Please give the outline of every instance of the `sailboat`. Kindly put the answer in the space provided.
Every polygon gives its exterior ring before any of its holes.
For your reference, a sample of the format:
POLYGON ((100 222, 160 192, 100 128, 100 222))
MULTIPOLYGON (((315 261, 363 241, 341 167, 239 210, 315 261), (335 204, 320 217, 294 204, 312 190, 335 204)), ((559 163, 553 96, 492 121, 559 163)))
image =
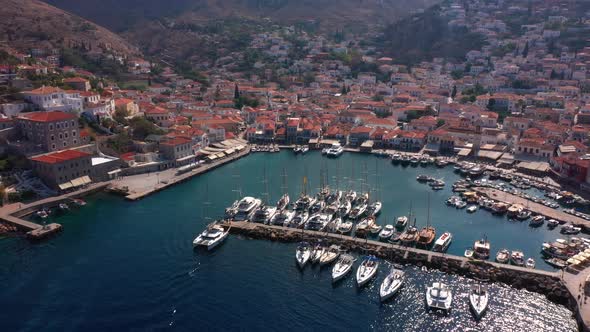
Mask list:
POLYGON ((298 245, 298 246, 296 250, 296 260, 299 267, 302 268, 307 264, 311 257, 312 250, 308 243, 307 242, 303 242, 298 245))
POLYGON ((374 256, 367 256, 365 260, 361 264, 358 268, 356 274, 357 286, 361 287, 368 283, 376 275, 379 265, 379 260, 374 256))
POLYGON ((472 288, 469 297, 470 306, 476 318, 476 319, 480 319, 486 310, 488 305, 489 299, 489 294, 487 290, 480 285, 482 284, 478 284, 472 288))
POLYGON ((428 195, 428 209, 427 226, 422 229, 419 234, 417 241, 417 245, 418 247, 427 249, 431 247, 434 241, 436 236, 436 232, 434 227, 430 225, 430 195, 428 195))
POLYGON ((405 277, 405 273, 400 269, 392 268, 388 275, 383 281, 380 287, 380 297, 381 303, 389 299, 396 294, 401 287, 404 281, 405 277))
POLYGON ((279 211, 283 210, 287 208, 290 202, 290 198, 287 189, 287 175, 286 170, 287 169, 283 168, 282 181, 282 188, 283 194, 277 203, 277 210, 279 211))
MULTIPOLYGON (((415 226, 416 222, 416 218, 414 217, 413 225, 409 226, 400 236, 400 241, 402 245, 409 246, 413 246, 416 242, 419 236, 419 232, 415 226)), ((412 211, 410 210, 409 216, 412 217, 412 211)))
POLYGON ((257 223, 269 224, 271 220, 277 212, 277 207, 268 205, 269 200, 268 181, 266 174, 266 169, 264 172, 263 182, 265 187, 265 191, 263 194, 264 201, 260 205, 254 212, 251 218, 251 221, 257 223))

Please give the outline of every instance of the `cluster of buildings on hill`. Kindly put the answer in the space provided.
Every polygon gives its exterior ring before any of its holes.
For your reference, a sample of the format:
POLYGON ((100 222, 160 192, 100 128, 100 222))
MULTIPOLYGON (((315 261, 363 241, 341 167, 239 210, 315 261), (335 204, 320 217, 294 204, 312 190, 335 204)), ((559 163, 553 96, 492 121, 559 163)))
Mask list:
MULTIPOLYGON (((590 78, 590 47, 573 48, 561 37, 590 30, 590 13, 570 13, 560 2, 532 1, 495 2, 471 0, 443 4, 441 12, 452 28, 466 28, 485 37, 486 46, 466 53, 465 61, 450 61, 440 58, 410 66, 399 64, 392 58, 377 54, 375 47, 362 45, 359 35, 337 42, 322 36, 312 36, 289 28, 254 35, 249 48, 263 54, 248 73, 235 71, 236 63, 245 56, 238 53, 207 68, 208 82, 185 79, 167 66, 158 74, 158 81, 141 90, 127 90, 101 81, 92 85, 94 74, 79 69, 59 67, 45 61, 14 66, 0 64, 0 80, 19 89, 21 99, 1 102, 0 136, 6 150, 26 155, 38 175, 52 188, 67 189, 94 180, 185 165, 237 142, 320 145, 324 142, 335 142, 365 149, 390 149, 477 158, 502 166, 515 166, 534 174, 548 174, 585 188, 590 187, 590 78), (117 150, 109 142, 122 135, 133 136, 135 128, 125 121, 140 117, 153 124, 157 132, 132 141, 117 150), (27 77, 55 74, 63 75, 61 85, 33 87, 27 77), (345 59, 353 50, 372 71, 353 73, 355 67, 345 59), (295 38, 303 45, 304 57, 292 58, 295 38), (531 14, 530 24, 515 26, 514 17, 531 14), (80 125, 80 117, 96 124, 93 131, 80 125)), ((139 58, 132 62, 131 73, 144 76, 153 65, 139 58)))

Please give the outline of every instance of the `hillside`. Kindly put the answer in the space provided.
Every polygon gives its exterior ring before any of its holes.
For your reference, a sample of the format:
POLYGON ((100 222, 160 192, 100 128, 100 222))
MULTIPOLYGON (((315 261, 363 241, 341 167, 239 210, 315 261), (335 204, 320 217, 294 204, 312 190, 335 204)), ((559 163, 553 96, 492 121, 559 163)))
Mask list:
POLYGON ((326 29, 360 22, 365 24, 376 23, 389 23, 417 9, 423 9, 439 1, 437 0, 171 0, 165 1, 153 0, 47 0, 45 1, 117 31, 127 30, 140 21, 183 16, 183 20, 206 20, 233 17, 240 17, 249 19, 268 18, 275 22, 292 23, 311 20, 319 21, 326 29))
POLYGON ((3 0, 0 15, 0 41, 7 42, 13 47, 22 49, 35 48, 71 48, 83 45, 86 50, 92 52, 105 51, 128 55, 139 54, 138 50, 119 36, 104 28, 77 16, 37 0, 3 0))
POLYGON ((483 36, 469 31, 465 28, 453 28, 449 27, 447 18, 441 16, 439 6, 435 6, 422 13, 410 16, 384 27, 382 36, 377 39, 375 44, 383 54, 394 57, 400 63, 413 64, 436 57, 459 60, 464 58, 467 52, 474 49, 480 49, 485 43, 483 36))

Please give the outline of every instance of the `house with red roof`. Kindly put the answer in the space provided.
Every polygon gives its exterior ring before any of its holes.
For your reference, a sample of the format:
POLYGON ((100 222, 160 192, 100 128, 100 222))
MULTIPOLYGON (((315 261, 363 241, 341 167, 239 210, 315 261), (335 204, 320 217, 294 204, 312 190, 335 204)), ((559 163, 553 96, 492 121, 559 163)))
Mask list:
POLYGON ((45 184, 54 189, 59 190, 64 190, 89 183, 90 179, 92 164, 91 159, 92 155, 88 153, 76 150, 64 150, 36 156, 30 158, 32 168, 35 173, 45 184))
POLYGON ((76 90, 81 91, 88 91, 92 88, 91 87, 89 80, 86 79, 81 77, 74 77, 70 78, 67 78, 63 80, 63 82, 71 87, 76 90))
POLYGON ((160 142, 159 146, 159 150, 162 157, 168 161, 168 166, 176 167, 184 165, 193 162, 195 158, 195 154, 193 150, 193 145, 191 140, 189 139, 177 137, 177 138, 168 139, 160 142))
POLYGON ((348 136, 348 143, 353 146, 359 146, 364 142, 370 139, 371 134, 375 131, 375 128, 370 127, 366 126, 358 126, 351 129, 348 136))
POLYGON ((42 151, 56 151, 78 146, 82 144, 80 137, 80 133, 77 116, 71 113, 59 111, 50 111, 46 112, 38 112, 22 113, 16 119, 16 123, 20 136, 36 146, 42 151))
POLYGON ((83 98, 81 98, 79 92, 75 91, 66 91, 56 87, 47 86, 43 86, 39 88, 29 91, 21 92, 25 100, 37 106, 39 109, 47 111, 57 110, 64 111, 83 111, 83 98))
POLYGON ((524 157, 528 156, 532 156, 547 160, 551 157, 555 149, 554 145, 548 144, 545 138, 539 137, 530 137, 528 138, 522 138, 516 143, 515 150, 516 154, 524 157))

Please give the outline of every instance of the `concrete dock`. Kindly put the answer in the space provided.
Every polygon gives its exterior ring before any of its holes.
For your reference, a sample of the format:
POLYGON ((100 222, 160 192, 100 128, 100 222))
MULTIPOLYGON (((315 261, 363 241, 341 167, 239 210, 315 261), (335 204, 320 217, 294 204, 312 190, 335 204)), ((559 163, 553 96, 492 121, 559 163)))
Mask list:
POLYGON ((124 179, 112 181, 111 188, 117 192, 126 193, 125 198, 132 201, 136 201, 155 193, 177 184, 188 180, 195 176, 202 174, 228 163, 246 156, 250 153, 250 148, 248 145, 244 150, 235 154, 213 162, 204 164, 184 174, 177 174, 177 168, 149 174, 142 174, 124 177, 124 179))
POLYGON ((550 219, 554 219, 568 223, 574 224, 578 226, 582 226, 586 230, 590 229, 590 221, 581 218, 556 209, 551 208, 541 204, 533 202, 524 198, 492 188, 482 187, 475 187, 473 190, 490 198, 510 205, 515 204, 521 205, 526 209, 534 213, 542 215, 550 219))

